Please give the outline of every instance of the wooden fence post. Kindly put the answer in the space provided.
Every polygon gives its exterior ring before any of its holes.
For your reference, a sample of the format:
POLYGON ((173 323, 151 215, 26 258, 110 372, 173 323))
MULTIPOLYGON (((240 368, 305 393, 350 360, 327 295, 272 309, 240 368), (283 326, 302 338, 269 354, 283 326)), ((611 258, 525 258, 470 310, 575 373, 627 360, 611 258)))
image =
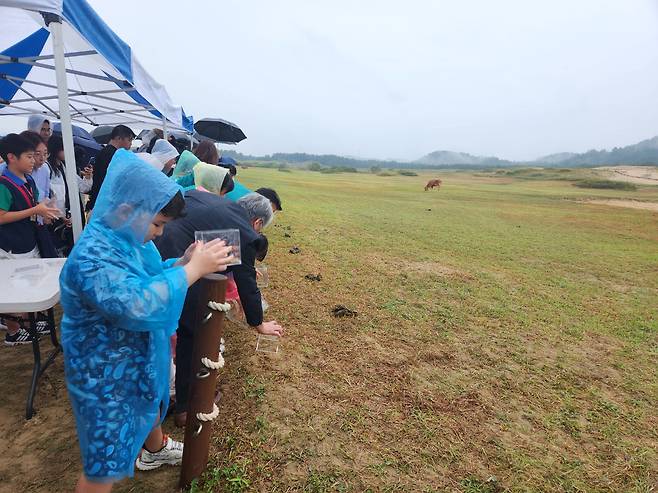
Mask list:
POLYGON ((218 371, 224 364, 219 352, 221 336, 223 336, 224 314, 226 310, 225 299, 227 278, 219 274, 210 274, 201 279, 198 302, 194 322, 195 327, 193 357, 191 368, 191 383, 184 443, 184 450, 179 484, 181 488, 188 488, 193 480, 201 475, 207 466, 209 451, 209 444, 212 428, 212 420, 216 414, 215 394, 218 371))

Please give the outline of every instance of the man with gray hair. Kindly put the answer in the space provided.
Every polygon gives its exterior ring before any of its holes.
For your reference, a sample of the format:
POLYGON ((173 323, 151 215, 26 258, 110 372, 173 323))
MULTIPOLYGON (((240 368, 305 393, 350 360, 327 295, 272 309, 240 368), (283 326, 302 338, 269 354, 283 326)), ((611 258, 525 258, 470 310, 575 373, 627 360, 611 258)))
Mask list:
POLYGON ((272 208, 270 200, 264 196, 258 193, 250 193, 238 199, 237 203, 246 211, 255 230, 259 233, 265 228, 269 226, 273 220, 274 216, 274 212, 272 208))
MULTIPOLYGON (((256 280, 255 261, 262 242, 260 232, 272 222, 274 215, 270 201, 265 197, 256 193, 247 194, 236 203, 214 194, 193 189, 185 194, 186 203, 185 216, 166 225, 163 234, 155 242, 163 259, 180 258, 195 240, 194 231, 236 229, 240 230, 241 264, 228 267, 227 272, 233 275, 248 325, 261 334, 282 336, 285 330, 275 321, 264 322, 261 296, 256 280)), ((184 416, 188 403, 194 332, 194 313, 200 285, 196 283, 189 288, 177 330, 176 357, 176 425, 184 425, 184 416)))

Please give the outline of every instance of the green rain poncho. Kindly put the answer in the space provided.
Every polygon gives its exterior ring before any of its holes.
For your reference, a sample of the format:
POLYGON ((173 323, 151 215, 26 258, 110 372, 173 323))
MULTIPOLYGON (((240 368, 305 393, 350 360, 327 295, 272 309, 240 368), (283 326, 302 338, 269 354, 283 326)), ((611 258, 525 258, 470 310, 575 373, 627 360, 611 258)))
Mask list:
POLYGON ((226 168, 201 162, 193 168, 194 180, 194 184, 197 188, 219 195, 225 178, 230 171, 226 168))
POLYGON ((194 186, 194 180, 193 169, 197 164, 201 162, 192 152, 186 150, 181 153, 173 173, 172 177, 176 182, 178 184, 186 189, 192 189, 194 186))

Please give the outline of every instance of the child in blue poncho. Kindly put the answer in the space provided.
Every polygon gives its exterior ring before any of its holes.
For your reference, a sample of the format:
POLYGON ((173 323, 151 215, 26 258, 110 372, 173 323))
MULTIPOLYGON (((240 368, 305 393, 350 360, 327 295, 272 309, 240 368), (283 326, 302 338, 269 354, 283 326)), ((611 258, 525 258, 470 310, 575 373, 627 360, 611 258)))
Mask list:
POLYGON ((232 259, 229 255, 231 249, 218 242, 193 245, 182 258, 163 262, 151 239, 160 235, 165 224, 183 215, 184 201, 179 187, 163 174, 128 151, 118 149, 112 160, 95 206, 92 218, 65 264, 60 279, 63 310, 62 339, 67 387, 76 419, 84 472, 78 483, 77 492, 106 492, 111 490, 113 482, 133 474, 135 465, 142 470, 154 469, 164 464, 180 464, 184 445, 163 435, 159 422, 167 407, 169 394, 170 336, 175 332, 188 287, 204 275, 225 269, 232 259))

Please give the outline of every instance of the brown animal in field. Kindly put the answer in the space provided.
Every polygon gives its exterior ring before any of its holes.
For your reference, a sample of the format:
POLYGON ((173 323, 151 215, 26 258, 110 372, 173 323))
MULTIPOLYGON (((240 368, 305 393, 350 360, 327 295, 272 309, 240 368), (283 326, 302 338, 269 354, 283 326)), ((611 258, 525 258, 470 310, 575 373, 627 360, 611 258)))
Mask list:
POLYGON ((440 189, 441 183, 442 185, 442 180, 438 179, 433 179, 429 181, 428 182, 425 187, 425 191, 427 191, 431 189, 436 188, 440 189))

